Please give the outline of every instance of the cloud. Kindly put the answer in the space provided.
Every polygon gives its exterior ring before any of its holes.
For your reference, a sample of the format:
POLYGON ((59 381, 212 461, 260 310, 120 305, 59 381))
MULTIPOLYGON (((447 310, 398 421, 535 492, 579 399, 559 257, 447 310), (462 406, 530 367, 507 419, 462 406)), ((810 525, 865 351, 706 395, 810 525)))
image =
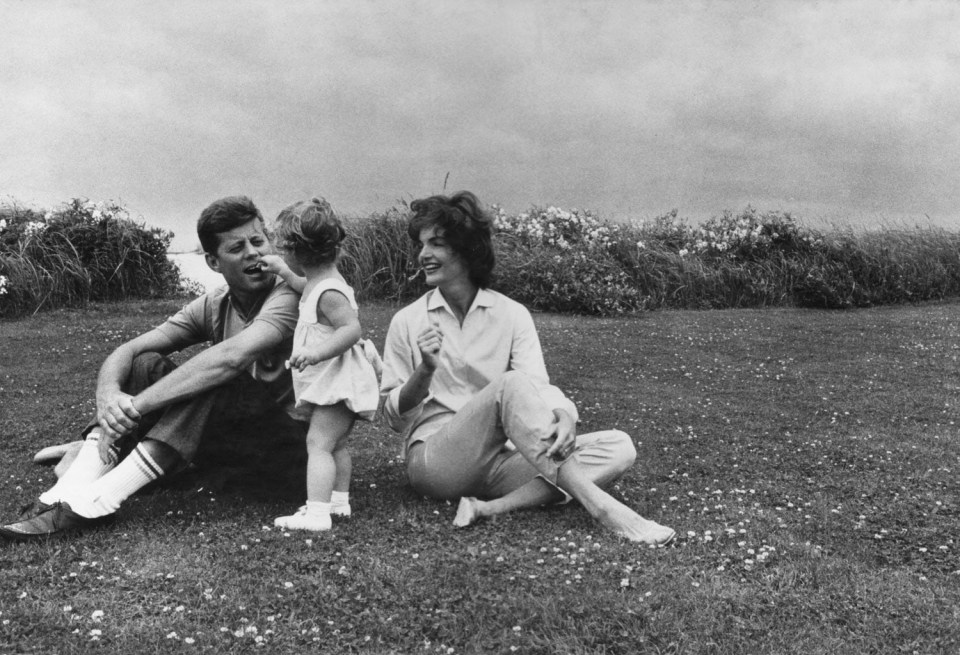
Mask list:
POLYGON ((120 198, 150 221, 172 226, 189 240, 198 211, 215 197, 241 192, 252 196, 269 216, 296 198, 321 193, 346 211, 364 212, 387 207, 399 198, 439 192, 449 171, 449 191, 465 187, 514 211, 545 203, 594 208, 604 215, 647 217, 677 207, 683 215, 705 216, 748 204, 856 216, 888 212, 956 216, 960 198, 954 182, 960 167, 958 7, 950 3, 838 2, 834 3, 590 2, 414 2, 401 5, 370 0, 351 3, 318 2, 28 3, 5 3, 8 28, 0 53, 9 64, 0 75, 6 96, 0 102, 0 163, 5 191, 21 202, 51 204, 73 197, 120 198))

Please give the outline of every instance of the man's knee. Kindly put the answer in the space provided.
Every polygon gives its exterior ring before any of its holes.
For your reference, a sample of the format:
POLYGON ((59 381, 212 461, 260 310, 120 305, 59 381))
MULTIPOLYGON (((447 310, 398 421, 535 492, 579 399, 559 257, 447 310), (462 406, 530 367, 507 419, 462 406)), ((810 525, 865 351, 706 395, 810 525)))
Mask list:
POLYGON ((145 352, 136 356, 133 361, 127 386, 126 393, 137 393, 148 387, 171 372, 176 366, 170 359, 156 352, 145 352))

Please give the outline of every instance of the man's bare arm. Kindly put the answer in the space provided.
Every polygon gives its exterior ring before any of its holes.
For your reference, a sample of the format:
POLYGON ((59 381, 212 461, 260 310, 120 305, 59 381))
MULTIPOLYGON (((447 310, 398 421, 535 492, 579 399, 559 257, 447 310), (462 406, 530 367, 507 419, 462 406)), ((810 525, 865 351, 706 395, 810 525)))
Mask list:
POLYGON ((104 433, 112 440, 130 432, 140 419, 141 413, 131 402, 131 396, 121 390, 123 384, 129 377, 134 361, 138 355, 148 352, 156 352, 165 355, 189 345, 192 341, 187 333, 176 334, 172 337, 158 329, 153 329, 119 346, 105 359, 99 371, 96 390, 97 420, 104 433))
POLYGON ((201 352, 140 393, 132 399, 132 403, 141 415, 197 395, 220 385, 238 376, 262 354, 270 351, 281 344, 283 336, 277 328, 265 322, 255 322, 238 334, 201 352))

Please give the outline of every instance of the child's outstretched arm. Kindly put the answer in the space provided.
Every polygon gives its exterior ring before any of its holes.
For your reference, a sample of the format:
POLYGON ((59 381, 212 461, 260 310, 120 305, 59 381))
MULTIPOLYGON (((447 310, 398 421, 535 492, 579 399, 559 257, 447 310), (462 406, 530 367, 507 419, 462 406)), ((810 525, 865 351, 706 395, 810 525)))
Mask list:
POLYGON ((345 296, 341 292, 331 289, 322 293, 317 305, 317 315, 325 317, 336 331, 316 349, 309 350, 302 344, 295 344, 289 363, 290 367, 303 370, 306 366, 339 356, 350 348, 360 340, 362 330, 356 313, 345 296))
POLYGON ((299 293, 302 293, 306 285, 306 278, 298 275, 291 270, 282 257, 275 255, 263 255, 260 260, 263 266, 263 270, 278 275, 292 288, 299 293))

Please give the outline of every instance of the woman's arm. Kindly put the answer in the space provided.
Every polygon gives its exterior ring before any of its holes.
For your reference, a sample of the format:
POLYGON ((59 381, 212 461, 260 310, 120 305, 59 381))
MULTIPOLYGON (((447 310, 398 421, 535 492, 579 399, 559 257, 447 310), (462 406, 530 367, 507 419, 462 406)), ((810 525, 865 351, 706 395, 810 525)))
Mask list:
POLYGON ((417 337, 417 345, 421 353, 422 361, 414 370, 409 379, 403 384, 399 395, 398 410, 402 414, 417 406, 426 399, 429 394, 429 387, 439 362, 439 353, 442 346, 443 334, 431 326, 417 337))
POLYGON ((331 288, 321 294, 317 307, 317 314, 326 317, 335 331, 319 347, 309 348, 302 344, 295 344, 289 365, 302 371, 306 366, 330 359, 341 355, 359 341, 362 331, 356 312, 351 306, 345 295, 331 288))
POLYGON ((543 357, 542 350, 533 320, 529 313, 525 309, 522 314, 517 316, 515 321, 510 360, 510 369, 524 372, 532 379, 539 383, 541 396, 557 414, 557 410, 562 410, 567 413, 575 425, 580 418, 576 407, 558 387, 551 385, 549 379, 543 357))

